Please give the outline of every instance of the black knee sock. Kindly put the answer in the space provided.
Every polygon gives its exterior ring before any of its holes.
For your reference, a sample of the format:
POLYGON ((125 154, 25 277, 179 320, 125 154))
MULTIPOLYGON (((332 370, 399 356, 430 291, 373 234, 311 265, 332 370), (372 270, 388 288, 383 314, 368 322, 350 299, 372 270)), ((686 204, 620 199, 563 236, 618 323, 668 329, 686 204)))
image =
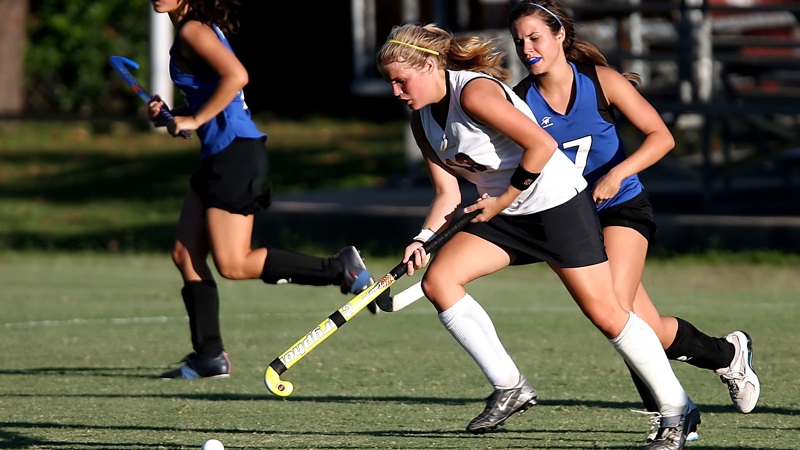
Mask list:
POLYGON ((678 327, 674 341, 665 351, 668 359, 682 361, 697 367, 713 370, 728 366, 733 358, 735 350, 734 346, 723 338, 711 337, 700 331, 690 323, 676 316, 678 327))
POLYGON ((182 297, 189 320, 192 347, 195 352, 198 347, 197 338, 194 300, 193 290, 190 285, 199 282, 185 282, 184 286, 181 290, 182 297))
POLYGON ((636 373, 631 366, 626 363, 631 376, 631 378, 643 402, 643 405, 646 411, 655 412, 659 411, 658 405, 654 397, 642 379, 636 373))
POLYGON ((219 320, 219 298, 216 283, 212 280, 205 280, 201 281, 186 281, 181 292, 188 315, 193 349, 198 354, 209 356, 218 356, 224 349, 222 342, 219 320))
POLYGON ((282 249, 270 248, 260 277, 265 283, 272 284, 288 283, 319 286, 336 285, 340 284, 342 280, 342 267, 340 263, 332 258, 322 258, 298 253, 282 249))

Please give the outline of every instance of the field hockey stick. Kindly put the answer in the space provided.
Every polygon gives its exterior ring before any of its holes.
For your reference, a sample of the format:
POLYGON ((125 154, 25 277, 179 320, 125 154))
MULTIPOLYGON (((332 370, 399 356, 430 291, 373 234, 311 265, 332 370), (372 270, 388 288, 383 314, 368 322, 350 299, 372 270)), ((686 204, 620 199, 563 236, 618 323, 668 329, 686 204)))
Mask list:
POLYGON ((382 296, 377 299, 376 303, 381 310, 385 312, 397 312, 410 305, 422 298, 425 297, 421 287, 421 282, 417 282, 404 290, 392 296, 382 296))
MULTIPOLYGON (((137 79, 132 74, 128 68, 135 70, 139 69, 139 64, 132 60, 121 56, 110 56, 109 63, 129 86, 145 103, 149 103, 154 100, 137 79)), ((174 121, 174 117, 165 105, 160 108, 160 115, 166 123, 170 123, 174 121)), ((185 139, 190 139, 192 136, 191 132, 187 130, 181 130, 180 135, 185 139)))
MULTIPOLYGON (((370 303, 375 300, 397 280, 405 274, 407 269, 407 264, 400 262, 388 273, 375 283, 331 314, 317 326, 271 362, 265 370, 264 381, 267 388, 272 394, 282 397, 287 397, 292 394, 294 387, 292 383, 286 380, 282 380, 280 376, 350 320, 370 303)), ((463 215, 441 233, 423 245, 424 252, 429 253, 437 249, 447 240, 479 214, 481 210, 477 210, 463 215)))

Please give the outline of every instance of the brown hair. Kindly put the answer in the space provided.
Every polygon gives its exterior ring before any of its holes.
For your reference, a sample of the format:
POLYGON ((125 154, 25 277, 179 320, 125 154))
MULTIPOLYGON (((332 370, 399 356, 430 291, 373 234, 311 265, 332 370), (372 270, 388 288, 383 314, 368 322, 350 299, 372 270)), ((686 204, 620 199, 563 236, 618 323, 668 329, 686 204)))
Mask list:
MULTIPOLYGON (((567 60, 579 64, 597 65, 608 67, 608 61, 602 53, 594 44, 576 37, 574 25, 564 9, 557 0, 540 0, 535 2, 531 0, 523 0, 515 6, 509 14, 508 23, 509 30, 513 29, 513 25, 520 17, 535 16, 543 21, 555 36, 563 26, 565 36, 562 46, 567 60)), ((631 72, 621 74, 636 86, 641 82, 641 78, 638 74, 631 72)))
POLYGON ((421 25, 417 24, 405 24, 393 27, 387 39, 376 55, 376 61, 379 69, 383 74, 383 68, 390 63, 401 61, 412 67, 421 68, 426 58, 435 58, 441 68, 479 72, 507 82, 510 78, 510 71, 502 66, 504 53, 498 50, 497 40, 474 36, 457 37, 434 24, 421 25))
POLYGON ((183 0, 180 7, 184 11, 188 11, 183 20, 196 20, 208 25, 215 24, 226 33, 233 33, 238 28, 239 24, 238 20, 235 15, 236 9, 241 4, 240 0, 183 0))

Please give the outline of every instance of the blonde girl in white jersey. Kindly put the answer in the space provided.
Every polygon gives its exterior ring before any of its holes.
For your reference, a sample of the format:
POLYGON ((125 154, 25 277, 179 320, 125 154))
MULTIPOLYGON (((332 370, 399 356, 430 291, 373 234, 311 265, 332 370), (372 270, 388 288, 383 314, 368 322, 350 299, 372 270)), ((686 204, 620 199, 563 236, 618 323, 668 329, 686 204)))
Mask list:
POLYGON ((501 65, 503 55, 495 50, 493 42, 477 37, 456 37, 437 26, 408 24, 394 27, 376 56, 379 69, 392 88, 393 95, 410 107, 412 132, 426 162, 434 189, 434 197, 420 233, 406 249, 403 258, 409 275, 431 263, 422 279, 422 290, 438 311, 440 321, 476 362, 494 389, 484 410, 468 424, 467 431, 478 434, 496 428, 512 415, 536 404, 537 393, 505 350, 487 313, 464 289, 469 282, 509 266, 545 261, 559 277, 582 311, 640 375, 654 395, 667 426, 674 423, 675 445, 657 447, 661 440, 646 448, 683 448, 686 432, 699 418, 699 411, 693 406, 673 372, 655 333, 636 315, 622 307, 615 296, 595 206, 579 171, 558 149, 554 140, 538 126, 529 108, 502 82, 508 75, 501 65), (422 243, 444 228, 462 211, 483 210, 471 223, 442 246, 433 260, 422 249, 422 243), (458 174, 474 184, 481 196, 473 204, 462 209, 458 174))

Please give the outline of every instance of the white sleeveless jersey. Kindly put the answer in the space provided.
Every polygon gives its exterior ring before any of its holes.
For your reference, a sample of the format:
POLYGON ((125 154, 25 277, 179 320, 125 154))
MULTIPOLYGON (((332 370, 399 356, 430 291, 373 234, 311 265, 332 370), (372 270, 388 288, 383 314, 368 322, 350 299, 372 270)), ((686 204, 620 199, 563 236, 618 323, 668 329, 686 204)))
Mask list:
MULTIPOLYGON (((491 196, 500 196, 510 184, 510 178, 519 164, 524 149, 505 135, 472 119, 462 108, 460 100, 462 89, 473 79, 481 77, 496 81, 504 90, 510 102, 532 120, 531 126, 538 126, 538 122, 527 104, 502 82, 485 74, 468 71, 446 71, 449 78, 450 101, 445 128, 441 128, 433 117, 430 105, 420 109, 421 123, 427 138, 441 161, 476 186, 479 194, 487 193, 491 196)), ((572 161, 557 148, 532 186, 522 192, 512 204, 500 213, 507 215, 522 215, 546 210, 565 203, 587 187, 587 183, 572 161)))

